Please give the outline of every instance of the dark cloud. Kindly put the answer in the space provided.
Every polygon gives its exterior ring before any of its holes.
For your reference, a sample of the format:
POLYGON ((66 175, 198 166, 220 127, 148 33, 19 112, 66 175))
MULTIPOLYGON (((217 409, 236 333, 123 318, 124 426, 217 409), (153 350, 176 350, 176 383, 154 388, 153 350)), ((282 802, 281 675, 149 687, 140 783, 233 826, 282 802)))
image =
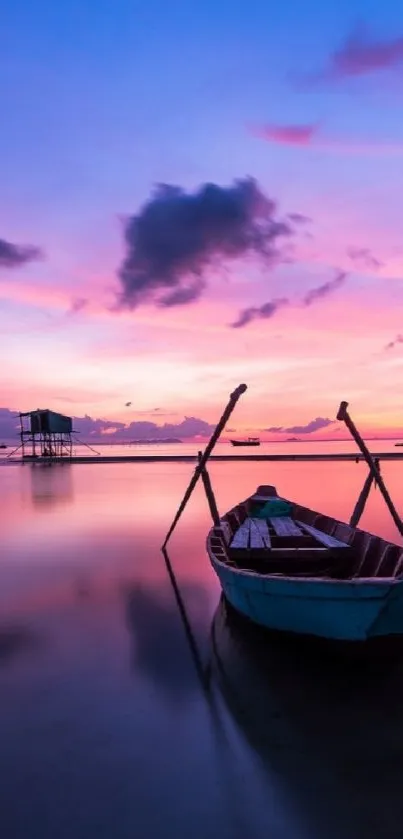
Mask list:
POLYGON ((216 426, 196 417, 186 417, 179 423, 165 423, 161 426, 151 422, 133 422, 128 429, 134 436, 138 438, 144 434, 145 437, 152 435, 155 439, 174 436, 185 439, 199 436, 204 437, 210 436, 216 426))
MULTIPOLYGON (((264 304, 259 307, 249 307, 241 310, 237 319, 234 323, 229 325, 233 328, 241 328, 258 319, 269 319, 275 315, 279 309, 292 304, 288 298, 278 298, 264 304)), ((343 284, 347 276, 346 272, 339 272, 334 279, 308 291, 302 299, 302 305, 306 307, 310 306, 317 301, 329 295, 343 284)))
POLYGON ((347 277, 347 272, 338 272, 335 278, 332 280, 308 291, 303 298, 303 305, 307 307, 311 305, 318 300, 327 296, 344 284, 347 277))
POLYGON ((43 258, 43 253, 41 249, 37 247, 29 245, 17 245, 9 242, 3 239, 0 239, 0 268, 17 268, 24 265, 29 262, 43 258))
MULTIPOLYGON (((99 442, 127 442, 133 439, 140 440, 146 440, 153 439, 158 440, 170 437, 176 437, 182 439, 190 439, 196 437, 209 437, 216 426, 196 417, 186 417, 179 423, 166 423, 159 425, 151 421, 134 421, 129 424, 100 418, 95 419, 88 415, 83 417, 73 417, 73 426, 80 438, 95 440, 99 442)), ((19 420, 16 411, 12 411, 7 408, 0 408, 0 441, 4 439, 15 439, 19 431, 19 420)), ((165 416, 157 409, 153 409, 160 416, 165 416)), ((53 397, 71 401, 63 397, 53 397)))
POLYGON ((118 435, 124 435, 126 427, 125 423, 116 421, 111 421, 100 418, 95 419, 88 415, 84 415, 84 417, 73 416, 73 426, 78 435, 84 439, 90 437, 93 439, 102 439, 106 442, 118 439, 118 435))
POLYGON ((200 297, 206 285, 204 281, 200 279, 197 279, 193 282, 192 282, 186 287, 176 289, 167 295, 162 297, 159 304, 166 308, 180 305, 184 305, 192 302, 200 297))
POLYGON ((251 307, 241 310, 237 319, 234 323, 231 324, 232 328, 242 328, 254 320, 259 319, 269 319, 274 316, 279 309, 284 307, 289 304, 289 300, 286 298, 279 298, 268 302, 259 307, 251 307))
POLYGON ((221 268, 226 261, 253 255, 271 265, 279 256, 279 245, 282 239, 291 235, 293 231, 290 222, 278 219, 276 203, 265 196, 253 178, 237 179, 228 188, 206 182, 194 193, 187 193, 180 187, 163 184, 157 187, 154 193, 137 215, 129 217, 125 223, 125 257, 118 273, 122 288, 119 297, 120 306, 132 309, 150 299, 159 306, 166 307, 188 304, 200 298, 206 286, 206 270, 221 268))
POLYGON ((17 412, 9 410, 8 408, 0 408, 0 441, 15 438, 19 429, 19 420, 16 414, 17 412))
POLYGON ((263 431, 271 433, 279 433, 308 434, 325 428, 333 424, 336 421, 327 418, 317 417, 305 425, 286 427, 281 427, 279 426, 263 429, 263 431))
POLYGON ((326 428, 336 422, 328 418, 317 417, 305 425, 296 426, 288 427, 282 429, 284 433, 303 434, 307 434, 326 428))
POLYGON ((181 439, 190 439, 197 436, 206 437, 210 436, 215 427, 201 419, 194 417, 185 417, 180 423, 165 423, 160 425, 148 420, 134 421, 129 424, 100 419, 93 419, 88 416, 81 418, 74 418, 74 427, 83 438, 102 439, 109 442, 126 442, 132 440, 146 440, 153 439, 158 440, 173 437, 181 439))
POLYGON ((399 333, 396 337, 385 346, 385 350, 389 350, 395 348, 395 346, 400 345, 398 344, 403 344, 403 335, 399 333))
POLYGON ((395 68, 403 64, 403 36, 382 39, 374 37, 370 34, 366 26, 360 25, 353 30, 342 45, 330 55, 328 63, 322 71, 311 76, 309 81, 339 81, 347 78, 364 76, 373 73, 395 68))
POLYGON ((369 248, 364 248, 350 247, 347 251, 348 256, 354 264, 357 264, 369 269, 377 270, 383 266, 383 263, 374 256, 371 252, 369 248))

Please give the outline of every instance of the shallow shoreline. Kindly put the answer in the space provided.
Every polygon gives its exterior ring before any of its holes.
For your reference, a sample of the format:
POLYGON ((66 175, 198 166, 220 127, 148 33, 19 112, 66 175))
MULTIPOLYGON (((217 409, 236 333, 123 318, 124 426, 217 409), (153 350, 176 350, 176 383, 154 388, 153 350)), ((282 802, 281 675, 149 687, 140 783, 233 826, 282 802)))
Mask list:
MULTIPOLYGON (((196 454, 192 455, 163 455, 103 455, 97 456, 79 455, 72 457, 54 458, 40 457, 34 458, 28 457, 24 458, 4 458, 0 463, 19 464, 25 463, 36 464, 75 463, 80 464, 101 463, 105 464, 110 463, 197 463, 198 459, 196 454)), ((362 454, 349 453, 272 454, 211 455, 209 462, 316 462, 330 462, 334 461, 345 462, 359 462, 364 460, 362 454)), ((403 451, 401 452, 372 452, 373 459, 383 461, 396 461, 403 460, 403 451)))

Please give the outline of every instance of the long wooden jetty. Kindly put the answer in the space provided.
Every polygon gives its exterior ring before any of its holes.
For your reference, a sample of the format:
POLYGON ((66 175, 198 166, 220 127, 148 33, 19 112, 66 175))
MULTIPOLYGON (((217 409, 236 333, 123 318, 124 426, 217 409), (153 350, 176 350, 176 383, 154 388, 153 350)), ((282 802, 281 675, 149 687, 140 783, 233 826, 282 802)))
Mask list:
MULTIPOLYGON (((78 455, 70 457, 42 457, 8 458, 7 463, 79 463, 83 464, 96 463, 194 463, 198 461, 197 453, 185 455, 169 455, 165 454, 139 455, 78 455)), ((250 454, 227 454, 223 455, 217 454, 210 456, 209 460, 216 462, 345 462, 358 462, 366 460, 361 453, 350 452, 330 453, 322 453, 250 454)), ((403 452, 372 452, 372 456, 380 461, 403 461, 403 452)))

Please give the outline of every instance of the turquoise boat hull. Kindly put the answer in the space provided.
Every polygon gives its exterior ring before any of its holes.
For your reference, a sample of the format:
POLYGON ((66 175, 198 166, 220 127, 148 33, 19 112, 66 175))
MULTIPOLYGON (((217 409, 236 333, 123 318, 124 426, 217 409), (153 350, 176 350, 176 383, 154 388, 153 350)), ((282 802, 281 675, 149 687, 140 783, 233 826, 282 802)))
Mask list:
POLYGON ((265 576, 229 567, 210 553, 210 559, 227 601, 239 612, 254 623, 267 629, 341 641, 362 642, 377 637, 403 635, 403 579, 336 580, 276 577, 265 576))

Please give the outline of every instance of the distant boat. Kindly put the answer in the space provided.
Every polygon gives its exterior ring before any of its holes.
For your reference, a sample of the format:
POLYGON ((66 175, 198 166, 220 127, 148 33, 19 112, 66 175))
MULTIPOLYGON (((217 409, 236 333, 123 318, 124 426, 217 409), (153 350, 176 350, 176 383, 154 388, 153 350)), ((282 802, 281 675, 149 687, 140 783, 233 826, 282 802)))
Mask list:
POLYGON ((6 444, 2 443, 0 443, 0 449, 6 449, 9 447, 6 444))
POLYGON ((395 446, 400 447, 402 447, 403 446, 403 442, 397 442, 396 441, 395 446))
POLYGON ((230 441, 233 446, 260 446, 260 439, 257 437, 248 437, 247 439, 243 440, 239 440, 231 439, 230 441))
POLYGON ((363 642, 400 637, 403 641, 403 548, 375 536, 299 505, 278 497, 275 486, 260 486, 255 494, 229 511, 222 519, 220 527, 213 527, 208 536, 207 547, 211 563, 219 579, 226 599, 237 611, 257 625, 276 631, 346 642, 363 642))

